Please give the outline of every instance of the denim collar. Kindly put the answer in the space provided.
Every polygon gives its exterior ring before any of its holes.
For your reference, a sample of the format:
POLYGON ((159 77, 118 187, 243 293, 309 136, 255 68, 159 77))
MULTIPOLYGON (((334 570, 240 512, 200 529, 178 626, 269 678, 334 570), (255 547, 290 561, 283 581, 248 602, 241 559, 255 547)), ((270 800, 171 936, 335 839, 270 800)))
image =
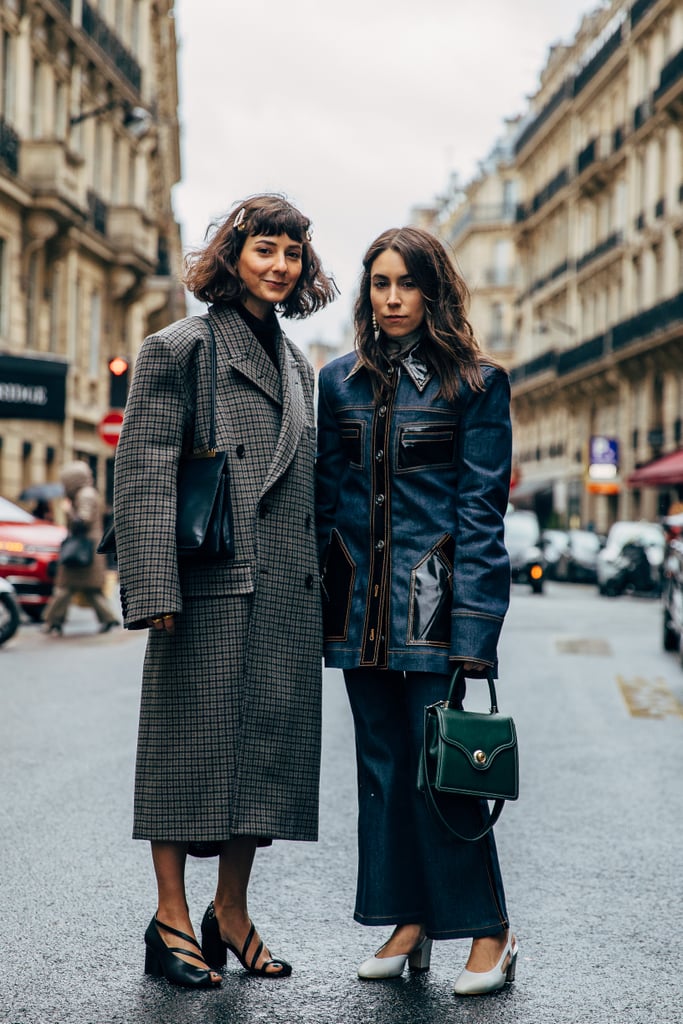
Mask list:
MULTIPOLYGON (((402 355, 396 360, 405 370, 419 392, 423 392, 434 375, 434 371, 422 354, 419 340, 408 352, 402 355)), ((345 381, 350 379, 364 366, 358 358, 348 375, 344 379, 345 381)))

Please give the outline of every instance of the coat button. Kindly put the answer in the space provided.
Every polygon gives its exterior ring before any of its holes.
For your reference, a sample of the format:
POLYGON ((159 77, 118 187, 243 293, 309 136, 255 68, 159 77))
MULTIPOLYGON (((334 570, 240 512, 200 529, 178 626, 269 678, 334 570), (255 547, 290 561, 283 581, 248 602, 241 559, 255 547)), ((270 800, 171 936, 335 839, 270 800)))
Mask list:
POLYGON ((383 505, 385 498, 384 494, 378 494, 375 499, 375 503, 379 506, 383 505))
POLYGON ((375 457, 377 462, 382 462, 384 458, 384 451, 380 449, 376 452, 375 457))
POLYGON ((235 450, 237 457, 241 459, 245 457, 245 447, 243 444, 239 444, 235 450))
POLYGON ((314 582, 314 578, 312 574, 308 574, 305 579, 305 585, 308 589, 312 588, 314 582))
POLYGON ((380 551, 384 550, 385 546, 385 544, 384 540, 379 540, 375 545, 375 550, 380 551))

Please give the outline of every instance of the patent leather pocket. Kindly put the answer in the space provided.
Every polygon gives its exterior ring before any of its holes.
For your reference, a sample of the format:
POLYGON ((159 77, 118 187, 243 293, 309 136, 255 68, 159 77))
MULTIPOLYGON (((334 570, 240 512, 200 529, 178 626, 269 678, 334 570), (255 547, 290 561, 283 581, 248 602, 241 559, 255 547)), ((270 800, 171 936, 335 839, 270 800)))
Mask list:
POLYGON ((454 465, 456 456, 457 422, 435 423, 421 423, 405 424, 400 427, 397 440, 396 471, 405 473, 425 468, 448 467, 454 465))
POLYGON ((329 641, 347 641, 352 598, 356 572, 356 565, 337 530, 333 529, 325 560, 322 577, 322 599, 324 640, 329 641))
POLYGON ((454 541, 450 534, 445 534, 411 571, 408 617, 407 644, 423 644, 442 647, 450 647, 452 593, 452 579, 454 548, 454 541))
POLYGON ((365 424, 363 421, 351 420, 341 420, 339 425, 342 447, 345 454, 351 467, 359 469, 363 469, 363 445, 365 429, 365 424))

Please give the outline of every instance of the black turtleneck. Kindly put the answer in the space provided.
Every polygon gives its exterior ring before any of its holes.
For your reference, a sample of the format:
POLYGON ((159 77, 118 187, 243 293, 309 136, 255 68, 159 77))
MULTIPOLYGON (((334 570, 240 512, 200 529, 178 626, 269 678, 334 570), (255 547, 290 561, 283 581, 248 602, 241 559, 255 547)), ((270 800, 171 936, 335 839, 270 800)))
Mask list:
POLYGON ((232 306, 255 336, 275 366, 279 370, 277 355, 277 341, 280 331, 278 320, 273 309, 265 319, 260 319, 250 312, 243 304, 236 300, 232 304, 232 306))

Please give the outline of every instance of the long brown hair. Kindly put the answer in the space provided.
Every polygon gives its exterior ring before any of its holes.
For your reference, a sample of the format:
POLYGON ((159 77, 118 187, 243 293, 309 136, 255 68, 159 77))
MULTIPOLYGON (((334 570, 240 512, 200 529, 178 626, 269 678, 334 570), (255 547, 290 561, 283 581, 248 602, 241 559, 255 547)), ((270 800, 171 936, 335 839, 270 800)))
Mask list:
POLYGON ((223 302, 238 299, 244 294, 244 287, 237 270, 237 264, 247 237, 255 235, 274 236, 284 234, 302 245, 302 272, 292 293, 276 308, 286 318, 304 318, 322 308, 335 299, 338 292, 334 279, 326 275, 310 240, 311 222, 281 194, 267 193, 251 196, 235 204, 230 214, 221 222, 214 222, 207 232, 208 242, 204 247, 188 253, 185 259, 184 283, 194 296, 204 302, 223 302))
POLYGON ((359 294, 354 309, 355 345, 359 360, 370 374, 375 395, 389 383, 388 364, 382 336, 375 340, 370 295, 372 265, 379 255, 390 248, 401 256, 411 277, 423 296, 425 311, 423 330, 423 352, 440 379, 439 394, 449 400, 455 399, 463 382, 475 390, 483 390, 482 362, 491 362, 481 351, 466 313, 470 296, 466 283, 455 269, 442 243, 434 235, 413 226, 386 230, 370 246, 365 254, 359 294))

